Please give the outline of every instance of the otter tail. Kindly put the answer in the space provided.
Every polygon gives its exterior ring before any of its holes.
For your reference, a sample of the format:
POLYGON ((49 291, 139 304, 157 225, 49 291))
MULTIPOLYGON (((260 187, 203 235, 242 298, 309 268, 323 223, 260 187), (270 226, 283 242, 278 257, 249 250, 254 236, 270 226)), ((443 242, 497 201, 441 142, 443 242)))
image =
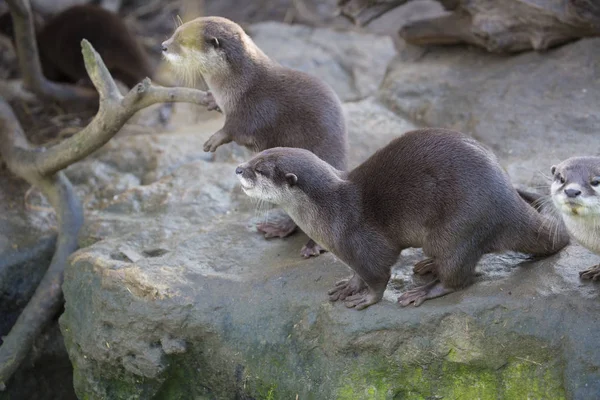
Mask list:
POLYGON ((527 203, 523 208, 523 214, 521 217, 523 224, 522 234, 515 238, 517 242, 512 250, 537 256, 548 256, 559 251, 569 243, 570 238, 568 232, 560 215, 557 215, 549 197, 516 189, 522 200, 527 203))

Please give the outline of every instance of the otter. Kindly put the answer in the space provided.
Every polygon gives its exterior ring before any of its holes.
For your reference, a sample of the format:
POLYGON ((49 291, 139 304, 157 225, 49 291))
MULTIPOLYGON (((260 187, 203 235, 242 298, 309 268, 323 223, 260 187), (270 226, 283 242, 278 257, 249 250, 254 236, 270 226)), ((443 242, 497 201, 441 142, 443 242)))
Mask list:
MULTIPOLYGON (((225 126, 209 138, 204 145, 204 150, 214 152, 219 146, 233 141, 256 152, 275 147, 291 147, 309 150, 337 169, 344 170, 346 166, 347 140, 345 120, 339 98, 330 87, 320 80, 308 74, 282 66, 265 55, 239 25, 227 19, 219 17, 201 17, 185 23, 178 27, 172 36, 162 44, 164 57, 181 73, 189 77, 199 74, 204 78, 214 98, 213 108, 218 107, 225 116, 225 126)), ((268 237, 286 237, 296 230, 296 224, 287 216, 279 221, 260 224, 256 227, 268 237)), ((312 239, 301 250, 302 257, 318 256, 322 249, 312 239)))
POLYGON ((355 271, 352 277, 339 282, 329 293, 331 301, 343 300, 347 307, 363 309, 380 301, 391 275, 391 268, 402 250, 409 247, 421 247, 428 259, 414 267, 417 273, 433 272, 435 279, 429 283, 404 293, 397 299, 402 307, 411 304, 418 306, 427 300, 442 296, 465 287, 472 282, 476 264, 484 253, 514 251, 539 256, 552 255, 567 245, 569 238, 567 231, 550 229, 555 225, 521 198, 493 154, 476 141, 465 134, 445 129, 422 129, 409 132, 392 141, 350 172, 343 172, 331 166, 314 154, 304 149, 276 148, 265 150, 235 169, 242 189, 249 196, 279 204, 307 234, 355 271))
MULTIPOLYGON (((145 78, 152 76, 152 70, 150 62, 145 52, 122 20, 116 13, 106 10, 99 6, 89 4, 73 6, 51 18, 40 28, 36 25, 36 37, 43 74, 46 78, 56 82, 71 83, 85 82, 90 83, 81 52, 81 40, 85 38, 91 43, 102 58, 112 75, 129 87, 133 87, 145 78)), ((11 13, 6 13, 0 19, 1 32, 10 37, 14 41, 14 36, 11 13)))
MULTIPOLYGON (((556 208, 560 213, 568 231, 574 239, 584 247, 596 254, 600 255, 600 157, 589 157, 572 157, 551 168, 551 172, 553 176, 553 181, 550 188, 552 201, 556 208)), ((600 263, 580 272, 580 277, 584 279, 600 280, 600 263)))

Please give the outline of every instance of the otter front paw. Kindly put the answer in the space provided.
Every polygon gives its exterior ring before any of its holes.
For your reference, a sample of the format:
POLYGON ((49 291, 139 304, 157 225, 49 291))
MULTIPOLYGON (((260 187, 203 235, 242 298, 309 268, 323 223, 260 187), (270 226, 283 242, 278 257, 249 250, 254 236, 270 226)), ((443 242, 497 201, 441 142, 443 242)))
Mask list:
POLYGON ((232 140, 226 133, 222 131, 218 131, 209 138, 204 144, 204 152, 215 152, 218 147, 224 144, 231 142, 232 140))
POLYGON ((425 285, 419 286, 402 294, 398 299, 399 304, 403 307, 405 307, 412 303, 416 307, 420 305, 427 300, 443 296, 454 291, 454 289, 446 288, 439 280, 435 280, 425 285))
POLYGON ((344 305, 349 308, 354 308, 357 310, 361 310, 366 308, 371 305, 375 304, 381 300, 383 296, 383 292, 378 293, 370 289, 368 289, 360 293, 350 296, 344 301, 344 305))
POLYGON ((216 101, 213 95, 210 91, 207 91, 207 110, 210 111, 216 111, 221 112, 221 110, 216 101))
POLYGON ((320 255, 322 252, 326 252, 327 251, 311 239, 307 244, 303 246, 300 253, 303 258, 309 258, 312 256, 316 257, 320 255))
POLYGON ((581 279, 587 279, 591 280, 596 281, 600 280, 600 264, 597 265, 592 267, 588 269, 582 271, 581 270, 579 274, 581 279))
POLYGON ((342 280, 337 282, 334 288, 328 292, 330 302, 331 301, 344 300, 350 296, 359 294, 363 292, 367 289, 367 285, 361 278, 355 275, 350 278, 342 280))

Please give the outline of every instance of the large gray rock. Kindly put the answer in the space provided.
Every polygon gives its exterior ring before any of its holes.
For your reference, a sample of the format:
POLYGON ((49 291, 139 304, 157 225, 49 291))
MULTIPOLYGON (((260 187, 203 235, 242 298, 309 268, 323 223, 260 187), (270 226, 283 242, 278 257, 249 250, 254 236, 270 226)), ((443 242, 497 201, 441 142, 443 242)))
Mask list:
POLYGON ((394 46, 390 37, 354 32, 338 32, 322 28, 314 28, 298 25, 291 26, 273 22, 267 22, 250 26, 247 31, 259 47, 268 55, 282 64, 320 77, 333 87, 343 101, 359 100, 375 93, 384 75, 386 67, 394 54, 394 46))
POLYGON ((534 185, 548 185, 543 176, 549 175, 550 166, 573 155, 600 155, 600 148, 597 144, 600 121, 597 105, 600 101, 600 71, 596 54, 600 53, 600 39, 586 39, 543 54, 529 53, 511 57, 495 56, 476 49, 457 48, 433 49, 416 57, 400 56, 391 64, 378 98, 393 111, 425 126, 443 126, 457 129, 470 134, 490 147, 506 165, 515 180, 534 185))
MULTIPOLYGON (((382 302, 360 312, 329 303, 325 292, 337 281, 351 272, 330 253, 314 259, 302 260, 298 251, 307 238, 300 232, 284 240, 265 240, 249 222, 262 217, 261 207, 241 193, 234 174, 236 164, 250 156, 233 143, 220 148, 214 161, 204 158, 200 145, 223 120, 212 120, 172 132, 115 138, 107 148, 67 172, 80 191, 89 195, 88 218, 80 238, 83 247, 71 257, 63 288, 67 305, 59 323, 74 367, 74 382, 79 397, 88 399, 593 399, 600 392, 600 348, 597 345, 600 307, 597 284, 580 282, 577 271, 598 262, 598 258, 576 244, 549 259, 529 263, 517 255, 489 255, 480 264, 478 281, 468 289, 428 302, 421 307, 401 309, 394 302, 400 292, 417 283, 410 267, 423 256, 419 250, 406 249, 393 270, 393 276, 382 302)), ((565 92, 568 85, 561 80, 573 79, 572 87, 598 79, 589 55, 593 42, 582 42, 546 55, 522 56, 509 60, 461 50, 435 52, 419 60, 399 59, 390 70, 378 99, 368 96, 379 85, 377 75, 346 98, 363 99, 344 104, 350 134, 350 163, 354 167, 387 141, 416 126, 429 124, 465 129, 494 149, 517 182, 528 184, 537 169, 546 167, 548 151, 536 151, 551 140, 546 132, 569 126, 562 118, 591 106, 582 103, 593 99, 565 92), (534 66, 546 74, 538 79, 555 83, 559 96, 568 97, 573 107, 565 108, 564 101, 545 99, 544 110, 537 109, 537 98, 527 94, 543 85, 524 76, 534 66), (545 129, 526 123, 526 116, 533 115, 545 129), (569 65, 580 65, 577 74, 564 71, 569 65), (503 93, 510 105, 493 101, 503 93), (501 120, 512 117, 521 129, 501 120)), ((550 150, 552 157, 564 157, 596 143, 580 124, 567 134, 583 142, 550 150)), ((301 67, 314 53, 306 53, 303 59, 291 59, 292 50, 282 51, 280 59, 301 67)), ((353 85, 351 74, 339 75, 341 94, 353 85)), ((316 60, 336 50, 321 53, 305 43, 290 41, 303 49, 317 52, 316 60)), ((321 33, 330 47, 334 49, 339 33, 321 33)), ((311 70, 329 80, 336 68, 311 70)), ((310 41, 314 32, 293 34, 310 41)))

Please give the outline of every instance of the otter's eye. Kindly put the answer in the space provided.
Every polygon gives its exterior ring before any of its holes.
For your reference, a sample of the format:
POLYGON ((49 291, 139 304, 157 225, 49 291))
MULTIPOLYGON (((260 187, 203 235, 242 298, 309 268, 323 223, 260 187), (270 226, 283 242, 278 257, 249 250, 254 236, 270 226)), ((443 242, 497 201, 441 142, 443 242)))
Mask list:
POLYGON ((595 178, 590 182, 591 186, 596 187, 600 185, 600 177, 597 177, 595 178))
POLYGON ((266 175, 266 171, 260 167, 256 167, 258 168, 255 168, 255 172, 259 174, 264 176, 266 175))
POLYGON ((560 174, 557 174, 556 176, 556 180, 557 180, 562 184, 566 183, 565 182, 565 178, 560 174))

